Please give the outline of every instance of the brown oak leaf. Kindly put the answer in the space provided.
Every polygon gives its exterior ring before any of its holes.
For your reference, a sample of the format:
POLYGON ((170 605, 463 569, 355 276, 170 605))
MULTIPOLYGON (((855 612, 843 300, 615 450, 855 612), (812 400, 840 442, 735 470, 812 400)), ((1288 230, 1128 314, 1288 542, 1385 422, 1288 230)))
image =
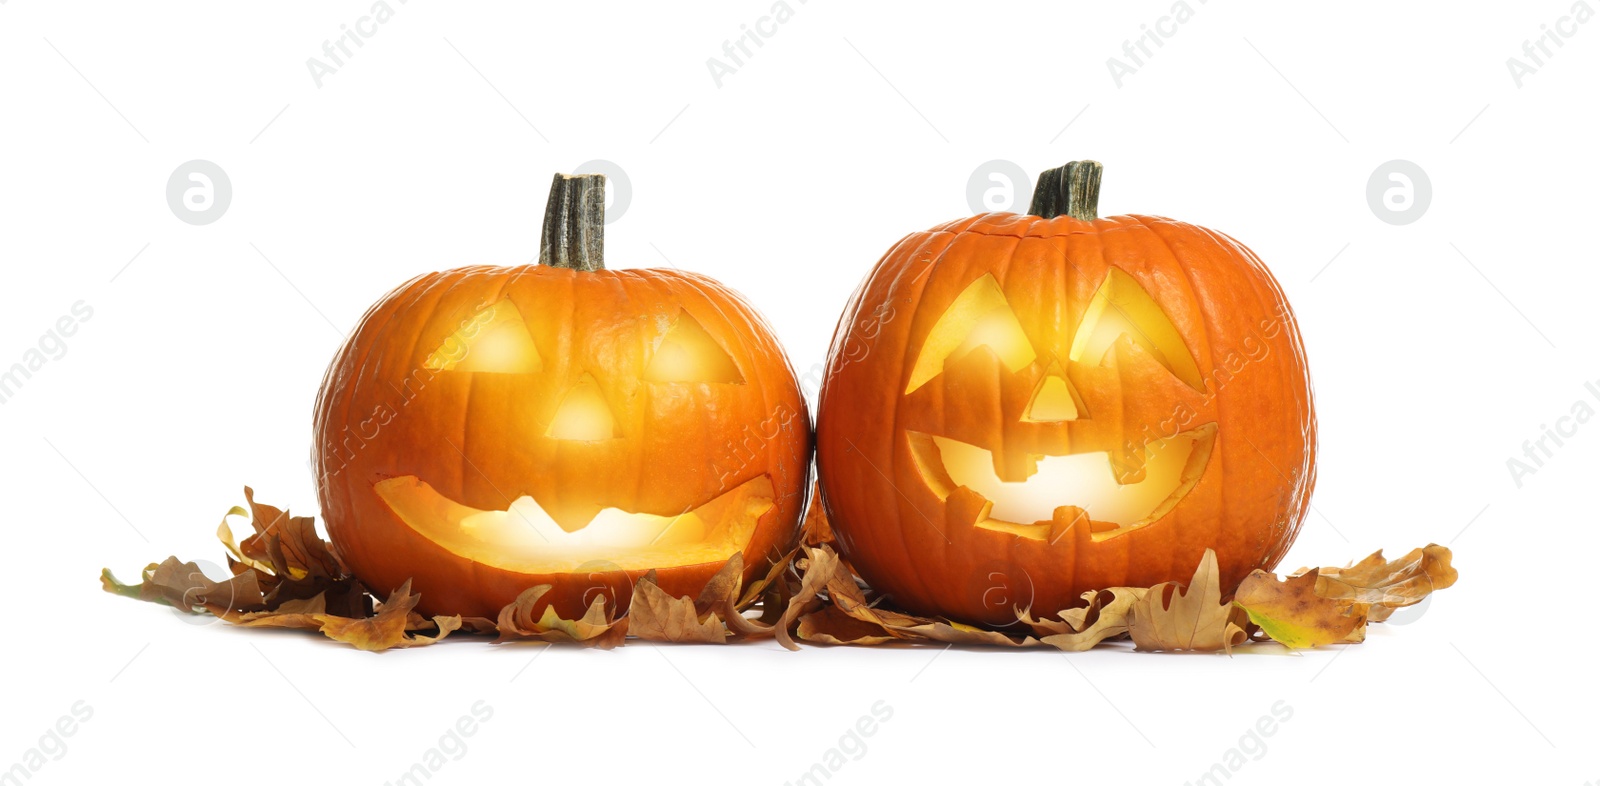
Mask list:
POLYGON ((543 595, 550 591, 552 585, 539 585, 525 590, 512 602, 501 609, 496 625, 499 632, 496 644, 522 640, 540 640, 553 643, 573 643, 601 649, 610 649, 623 643, 628 630, 627 619, 613 620, 607 612, 604 596, 597 596, 579 620, 562 619, 552 606, 546 605, 538 619, 534 618, 533 613, 543 595))
POLYGON ((1058 612, 1059 620, 1033 619, 1027 610, 1018 611, 1018 620, 1033 629, 1043 643, 1066 651, 1079 652, 1088 650, 1106 640, 1121 637, 1128 633, 1133 605, 1144 597, 1149 590, 1139 588, 1117 587, 1112 589, 1085 592, 1082 596, 1086 602, 1086 606, 1058 612))
MULTIPOLYGON (((725 643, 727 632, 720 617, 708 609, 703 615, 697 611, 695 602, 687 596, 676 598, 657 586, 654 571, 638 581, 634 588, 628 612, 629 633, 639 638, 652 641, 679 643, 725 643)), ((714 592, 724 604, 729 593, 725 586, 714 592)), ((708 583, 708 590, 712 589, 712 584, 708 583)))
MULTIPOLYGON (((1368 617, 1373 621, 1384 621, 1395 609, 1419 603, 1431 593, 1452 586, 1458 578, 1458 572, 1452 565, 1452 552, 1446 547, 1430 543, 1392 561, 1384 560, 1381 549, 1355 564, 1344 568, 1325 567, 1317 570, 1316 593, 1322 597, 1370 606, 1368 617)), ((1308 572, 1304 569, 1295 575, 1308 572)))
POLYGON ((983 644, 1014 647, 1038 644, 1037 640, 1026 636, 1018 638, 999 632, 948 621, 914 616, 896 611, 874 607, 868 600, 849 569, 833 556, 832 550, 825 545, 811 551, 813 558, 805 576, 807 582, 822 571, 831 571, 824 583, 830 604, 822 610, 836 609, 867 627, 852 626, 848 629, 835 625, 824 630, 823 625, 835 621, 829 617, 818 617, 800 633, 806 639, 806 632, 827 633, 839 643, 867 643, 869 639, 888 637, 912 641, 922 640, 956 644, 983 644), (847 640, 831 634, 835 630, 856 632, 856 638, 847 640))
POLYGON ((820 610, 807 614, 800 618, 795 634, 800 638, 814 643, 831 644, 873 645, 894 641, 898 638, 876 623, 864 621, 848 614, 835 605, 829 605, 820 610))
POLYGON ((251 513, 251 522, 255 532, 238 544, 238 551, 253 562, 269 564, 277 575, 289 578, 329 578, 343 576, 347 573, 332 552, 328 544, 317 535, 312 517, 292 517, 288 511, 254 501, 252 488, 245 486, 244 491, 251 513))
POLYGON ((835 540, 833 532, 820 498, 820 482, 815 482, 802 526, 802 543, 807 546, 816 546, 833 543, 835 540))
POLYGON ((1230 653, 1233 646, 1243 643, 1248 637, 1242 623, 1248 619, 1244 612, 1231 603, 1222 604, 1216 553, 1208 548, 1185 590, 1172 582, 1157 585, 1133 603, 1129 632, 1139 651, 1222 651, 1230 653))
POLYGON ((827 545, 815 547, 803 547, 806 557, 806 565, 801 576, 800 586, 793 595, 774 629, 775 637, 782 646, 792 651, 800 649, 789 633, 803 615, 823 607, 823 602, 817 597, 840 568, 839 558, 827 545))
POLYGON ((943 643, 956 644, 980 644, 1011 647, 1021 647, 1038 645, 1040 641, 1030 636, 1014 637, 998 631, 983 629, 952 621, 931 620, 913 625, 905 626, 894 625, 889 627, 892 631, 943 643))
POLYGON ((284 604, 289 610, 242 615, 230 620, 241 626, 316 629, 329 638, 365 651, 378 651, 431 644, 441 640, 460 627, 461 619, 457 616, 436 616, 432 618, 432 627, 438 631, 434 636, 413 635, 412 611, 420 600, 421 595, 411 594, 409 579, 393 592, 378 608, 374 616, 363 618, 346 617, 317 611, 322 601, 310 600, 284 604))
POLYGON ((142 572, 142 582, 134 585, 123 584, 107 569, 102 571, 102 587, 110 592, 139 600, 161 603, 191 613, 208 612, 221 617, 232 612, 262 611, 267 608, 257 573, 253 571, 237 574, 221 583, 207 578, 195 562, 181 562, 175 557, 168 557, 165 561, 148 565, 142 572))

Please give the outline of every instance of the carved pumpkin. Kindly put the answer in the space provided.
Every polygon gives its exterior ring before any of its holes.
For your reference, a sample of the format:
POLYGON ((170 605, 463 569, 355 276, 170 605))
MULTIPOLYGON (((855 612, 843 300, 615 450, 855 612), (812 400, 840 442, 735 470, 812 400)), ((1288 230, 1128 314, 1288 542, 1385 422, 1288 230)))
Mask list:
POLYGON ((525 588, 550 583, 547 600, 570 619, 602 595, 617 609, 626 605, 633 583, 653 568, 667 593, 695 595, 732 554, 743 551, 749 581, 794 542, 810 474, 811 426, 793 371, 766 323, 740 296, 704 276, 664 269, 607 271, 603 266, 604 177, 557 175, 547 210, 539 264, 515 267, 468 267, 420 276, 391 292, 367 313, 328 369, 316 406, 314 461, 329 538, 356 576, 383 596, 410 578, 424 613, 493 616, 525 588))
POLYGON ((1216 550, 1224 587, 1279 561, 1302 523, 1314 481, 1315 421, 1303 349, 1292 313, 1279 286, 1254 253, 1222 233, 1164 218, 1141 216, 1096 217, 1100 164, 1077 161, 1041 176, 1029 215, 990 212, 906 236, 885 255, 854 295, 835 333, 818 412, 818 464, 824 504, 843 552, 866 580, 908 610, 979 624, 1014 623, 1014 606, 1050 613, 1077 605, 1085 590, 1186 580, 1208 547, 1216 550))

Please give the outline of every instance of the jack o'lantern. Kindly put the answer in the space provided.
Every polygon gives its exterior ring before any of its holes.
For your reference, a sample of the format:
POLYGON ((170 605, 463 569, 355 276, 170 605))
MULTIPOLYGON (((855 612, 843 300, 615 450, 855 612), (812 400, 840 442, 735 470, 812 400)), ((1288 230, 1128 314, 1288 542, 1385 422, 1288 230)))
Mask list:
POLYGON ((382 596, 410 579, 424 613, 493 616, 529 586, 551 584, 544 601, 571 618, 603 595, 615 609, 626 605, 635 580, 655 569, 659 586, 675 595, 695 595, 735 552, 743 552, 749 581, 795 540, 810 475, 811 424, 791 367, 767 324, 740 296, 707 277, 667 269, 604 270, 604 177, 556 175, 547 209, 538 265, 467 267, 420 276, 394 290, 369 310, 329 367, 317 400, 313 459, 330 540, 354 574, 382 596))
POLYGON ((843 552, 866 580, 908 610, 980 624, 1015 623, 1014 606, 1051 613, 1080 604, 1081 592, 1115 586, 1145 586, 1188 578, 1207 548, 1215 549, 1224 586, 1277 563, 1300 528, 1314 481, 1315 422, 1302 342, 1281 289, 1254 253, 1222 233, 1162 217, 1096 215, 1101 165, 1084 160, 1041 174, 1029 215, 990 212, 906 236, 885 255, 854 295, 835 332, 819 406, 817 443, 822 498, 843 552))

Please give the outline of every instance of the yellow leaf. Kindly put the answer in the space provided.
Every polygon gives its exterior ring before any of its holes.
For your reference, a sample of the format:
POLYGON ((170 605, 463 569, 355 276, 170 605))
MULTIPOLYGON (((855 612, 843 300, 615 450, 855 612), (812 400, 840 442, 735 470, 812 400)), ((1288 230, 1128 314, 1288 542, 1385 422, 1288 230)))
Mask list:
POLYGON ((1305 648, 1350 640, 1357 630, 1364 628, 1366 621, 1364 607, 1349 610, 1347 605, 1317 594, 1318 570, 1313 570, 1280 582, 1273 573, 1256 570, 1241 583, 1233 601, 1247 612, 1250 619, 1274 640, 1291 648, 1305 648))

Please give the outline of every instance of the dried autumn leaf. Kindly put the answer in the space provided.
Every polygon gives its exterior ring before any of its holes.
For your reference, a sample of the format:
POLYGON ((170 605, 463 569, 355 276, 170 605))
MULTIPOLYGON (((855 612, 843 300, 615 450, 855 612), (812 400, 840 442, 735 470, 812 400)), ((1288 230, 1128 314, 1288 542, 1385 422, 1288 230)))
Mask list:
POLYGON ((813 610, 813 601, 820 607, 817 596, 834 576, 840 565, 837 555, 827 545, 814 548, 804 547, 807 557, 807 567, 802 574, 800 587, 792 597, 782 616, 774 627, 775 636, 782 646, 793 651, 800 649, 788 632, 803 614, 813 610))
POLYGON ((1087 606, 1058 612, 1059 621, 1032 618, 1026 609, 1018 613, 1019 620, 1033 629, 1043 643, 1071 652, 1086 651, 1106 640, 1128 634, 1133 605, 1144 597, 1150 590, 1138 588, 1117 587, 1106 590, 1085 592, 1082 597, 1088 602, 1087 606))
POLYGON ((675 598, 657 586, 653 571, 635 584, 628 613, 629 633, 644 640, 678 643, 725 643, 726 631, 720 618, 709 611, 703 615, 697 612, 695 602, 686 596, 675 598))
POLYGON ((1232 604, 1222 604, 1216 554, 1208 548, 1186 590, 1173 583, 1162 584, 1151 588, 1132 604, 1129 632, 1138 650, 1199 651, 1231 651, 1232 647, 1249 639, 1241 623, 1247 616, 1232 604))
POLYGON ((959 644, 978 644, 1013 647, 1033 646, 1039 644, 1039 640, 1029 636, 1018 638, 996 631, 979 628, 952 621, 933 620, 908 626, 890 625, 889 629, 897 633, 910 634, 942 643, 959 644))
POLYGON ((308 576, 322 578, 337 577, 347 574, 326 542, 316 534, 313 517, 293 517, 286 511, 254 501, 252 489, 246 485, 244 492, 251 511, 251 523, 256 532, 238 544, 240 553, 251 560, 271 565, 277 575, 289 578, 304 578, 308 576))
POLYGON ((374 617, 358 619, 319 614, 322 621, 321 632, 334 640, 344 642, 366 651, 378 651, 399 646, 406 638, 406 624, 408 615, 420 599, 420 595, 411 595, 409 579, 401 587, 396 589, 382 605, 374 617))
POLYGON ((326 613, 325 599, 322 593, 308 599, 297 599, 283 603, 276 610, 223 617, 228 621, 246 627, 276 627, 320 631, 322 627, 322 618, 326 613))
POLYGON ((1234 602, 1248 613, 1250 619, 1274 640, 1290 648, 1305 648, 1347 641, 1366 625, 1365 606, 1349 609, 1350 605, 1318 595, 1319 570, 1314 569, 1280 582, 1274 574, 1257 570, 1243 580, 1235 594, 1234 602))
POLYGON ((1238 589, 1238 605, 1221 606, 1215 555, 1208 551, 1186 589, 1168 583, 1149 590, 1121 587, 1084 594, 1085 606, 1058 612, 1057 619, 1033 618, 1027 609, 1016 614, 1035 636, 1018 636, 900 612, 886 606, 856 576, 851 566, 827 545, 833 538, 815 492, 802 545, 769 566, 766 576, 741 590, 743 555, 733 556, 694 599, 669 597, 650 577, 635 588, 633 608, 619 620, 598 597, 581 618, 568 621, 540 601, 551 587, 532 587, 500 611, 498 619, 420 616, 408 583, 379 605, 316 533, 313 521, 257 502, 246 488, 250 509, 233 507, 217 528, 233 577, 216 582, 176 557, 145 567, 140 584, 126 585, 104 570, 101 583, 107 592, 217 616, 240 626, 308 629, 368 651, 426 645, 460 630, 499 634, 497 641, 540 640, 609 649, 622 644, 629 632, 657 641, 724 642, 728 636, 775 636, 788 649, 799 649, 791 634, 815 643, 871 645, 894 641, 1029 646, 1043 643, 1075 652, 1130 634, 1140 650, 1226 650, 1246 640, 1273 638, 1295 646, 1364 639, 1363 612, 1373 622, 1456 582, 1449 549, 1432 544, 1391 562, 1378 552, 1352 567, 1302 571, 1281 585, 1270 573, 1251 577, 1238 589), (249 515, 255 533, 236 543, 226 518, 249 515), (760 620, 743 616, 759 601, 760 620))
POLYGON ((627 634, 626 623, 611 620, 606 610, 604 597, 596 597, 583 616, 576 620, 568 620, 561 617, 553 606, 546 607, 538 624, 550 633, 563 635, 572 642, 593 646, 604 649, 620 644, 627 634))
POLYGON ((217 536, 224 545, 233 560, 249 568, 267 574, 273 574, 272 566, 265 562, 257 560, 245 554, 236 541, 227 519, 232 516, 250 517, 250 511, 238 506, 233 506, 224 516, 217 529, 217 536))
POLYGON ((539 585, 528 589, 500 611, 496 626, 499 632, 496 643, 535 639, 553 643, 573 643, 601 649, 610 649, 623 643, 628 630, 627 620, 613 620, 607 612, 604 596, 597 596, 579 620, 562 619, 552 606, 545 606, 540 616, 535 620, 533 613, 543 595, 550 591, 552 585, 539 585))
MULTIPOLYGON (((760 604, 760 615, 754 622, 766 628, 770 632, 779 621, 787 608, 794 588, 789 580, 780 580, 772 582, 762 589, 759 596, 760 604)), ((748 608, 750 604, 742 604, 740 609, 748 608)))
POLYGON ((461 617, 461 630, 468 633, 479 634, 498 634, 499 630, 496 621, 483 617, 461 617))
POLYGON ((807 546, 815 546, 833 543, 835 539, 833 532, 820 498, 820 482, 816 482, 808 504, 808 508, 802 524, 802 543, 807 546))
MULTIPOLYGON (((836 609, 866 627, 852 626, 848 629, 856 639, 846 640, 834 635, 839 643, 869 643, 865 640, 886 637, 911 641, 924 640, 958 644, 984 644, 1000 646, 1028 646, 1039 643, 1030 637, 1018 639, 1003 633, 947 621, 920 617, 875 607, 869 603, 853 575, 840 560, 813 560, 811 569, 807 571, 806 578, 831 567, 831 574, 824 583, 831 605, 823 610, 836 609)), ((818 633, 847 630, 836 626, 826 629, 820 626, 833 623, 833 619, 818 617, 806 629, 818 633)), ((823 545, 812 553, 832 555, 831 549, 823 545)))
POLYGON ((267 610, 277 610, 282 603, 323 595, 328 613, 346 617, 363 618, 373 614, 373 599, 354 577, 350 575, 332 552, 330 545, 316 534, 313 518, 291 516, 286 511, 254 501, 252 489, 245 487, 250 510, 235 506, 223 518, 217 529, 217 536, 229 553, 229 565, 235 574, 256 573, 264 594, 267 610), (241 542, 236 542, 227 518, 235 516, 249 516, 255 533, 241 542))
POLYGON ((1433 592, 1453 586, 1459 574, 1451 564, 1452 552, 1446 547, 1434 544, 1414 549, 1403 557, 1390 561, 1384 560, 1381 549, 1356 564, 1343 568, 1322 568, 1317 570, 1316 593, 1322 597, 1371 606, 1368 616, 1373 622, 1387 619, 1394 609, 1416 604, 1433 592))
POLYGON ((290 610, 240 615, 229 620, 246 627, 267 627, 315 629, 332 639, 366 651, 382 651, 387 649, 420 646, 436 643, 461 626, 460 617, 436 616, 432 618, 433 626, 439 632, 433 636, 411 635, 410 615, 422 596, 411 593, 409 580, 393 592, 372 617, 354 618, 314 611, 321 605, 321 601, 309 600, 283 606, 290 610))
POLYGON ((767 594, 783 594, 773 589, 779 587, 786 587, 786 582, 779 580, 783 575, 794 563, 799 551, 798 547, 779 560, 772 562, 766 575, 745 588, 736 605, 741 610, 747 608, 767 594))
POLYGON ((744 565, 741 552, 736 552, 707 583, 693 604, 696 614, 702 615, 721 610, 736 602, 739 597, 744 565))
MULTIPOLYGON (((825 586, 830 602, 854 618, 880 626, 892 634, 897 630, 936 622, 931 618, 924 618, 877 606, 868 600, 855 576, 841 560, 825 586)), ((916 638, 919 634, 901 634, 900 638, 916 638)))
POLYGON ((696 602, 696 609, 713 612, 724 624, 730 634, 748 638, 762 638, 776 635, 775 623, 786 607, 788 596, 788 584, 780 578, 794 552, 784 562, 773 565, 766 576, 757 582, 741 598, 739 583, 742 579, 743 566, 741 553, 736 553, 709 583, 696 602), (764 609, 760 619, 747 618, 743 613, 757 598, 772 606, 764 609))
POLYGON ((432 617, 433 628, 437 631, 432 636, 416 635, 413 628, 413 635, 409 636, 398 646, 403 647, 423 646, 435 643, 445 638, 453 632, 462 628, 462 617, 458 615, 444 616, 440 615, 432 617))
POLYGON ((220 616, 232 611, 246 612, 263 610, 267 607, 256 573, 252 571, 236 575, 226 581, 216 582, 207 577, 194 562, 181 562, 175 557, 168 557, 164 562, 148 565, 142 573, 142 583, 134 585, 123 584, 107 569, 102 571, 102 587, 107 591, 135 599, 160 603, 191 613, 201 610, 220 616))
POLYGON ((829 605, 818 611, 807 614, 800 618, 796 633, 800 638, 814 643, 833 644, 849 644, 867 646, 893 641, 899 638, 890 634, 880 625, 858 619, 844 612, 837 606, 829 605))

